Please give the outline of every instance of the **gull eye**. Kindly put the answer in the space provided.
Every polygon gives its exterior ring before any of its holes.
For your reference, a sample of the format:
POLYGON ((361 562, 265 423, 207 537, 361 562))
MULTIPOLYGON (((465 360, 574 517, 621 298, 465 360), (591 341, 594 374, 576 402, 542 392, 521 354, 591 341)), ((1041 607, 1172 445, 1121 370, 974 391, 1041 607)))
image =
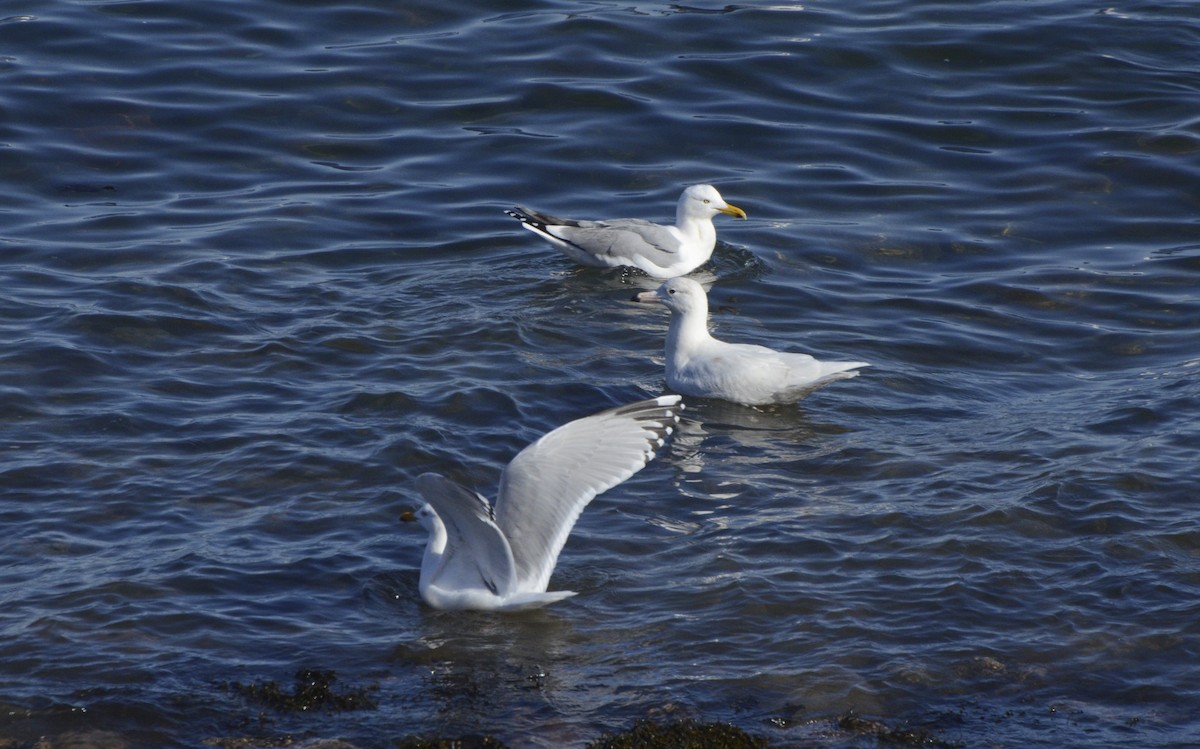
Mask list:
POLYGON ((711 201, 708 199, 703 199, 703 203, 706 204, 710 204, 711 201))
POLYGON ((668 294, 674 295, 676 293, 676 289, 672 288, 670 288, 666 291, 668 291, 668 294))

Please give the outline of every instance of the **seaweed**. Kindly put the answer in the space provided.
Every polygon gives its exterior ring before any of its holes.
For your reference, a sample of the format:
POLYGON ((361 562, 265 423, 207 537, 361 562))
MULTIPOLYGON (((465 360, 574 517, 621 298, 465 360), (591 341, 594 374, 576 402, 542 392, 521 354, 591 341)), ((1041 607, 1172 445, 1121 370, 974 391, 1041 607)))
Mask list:
POLYGON ((937 749, 955 749, 962 745, 940 739, 926 729, 905 727, 893 728, 880 721, 863 718, 852 712, 848 712, 836 719, 836 724, 839 729, 850 734, 873 736, 882 746, 899 747, 933 747, 937 749))
POLYGON ((431 739, 409 738, 396 744, 397 749, 508 749, 507 745, 492 737, 493 736, 466 736, 455 739, 431 739))
POLYGON ((251 701, 283 713, 312 712, 323 710, 338 712, 376 709, 377 705, 370 693, 378 689, 377 685, 349 689, 339 692, 332 687, 337 678, 335 671, 303 668, 295 674, 292 691, 288 692, 273 680, 246 685, 235 682, 230 685, 231 689, 251 701))
POLYGON ((752 735, 733 725, 719 722, 701 723, 688 719, 664 724, 644 720, 636 722, 630 731, 616 735, 605 734, 587 745, 587 749, 771 749, 772 745, 765 738, 752 735))

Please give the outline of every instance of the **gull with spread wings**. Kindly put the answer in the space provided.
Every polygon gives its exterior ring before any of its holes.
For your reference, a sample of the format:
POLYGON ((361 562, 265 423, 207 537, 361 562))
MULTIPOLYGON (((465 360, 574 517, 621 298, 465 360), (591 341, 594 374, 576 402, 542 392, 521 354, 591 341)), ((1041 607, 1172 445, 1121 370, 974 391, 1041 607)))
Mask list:
POLYGON ((419 475, 417 485, 426 502, 415 512, 405 512, 401 519, 419 522, 429 533, 420 572, 419 591, 426 603, 437 609, 511 610, 538 607, 576 594, 571 591, 546 591, 560 552, 581 512, 594 497, 631 477, 652 459, 679 422, 680 396, 668 395, 615 408, 564 424, 523 449, 504 469, 494 507, 481 495, 435 472, 419 475))

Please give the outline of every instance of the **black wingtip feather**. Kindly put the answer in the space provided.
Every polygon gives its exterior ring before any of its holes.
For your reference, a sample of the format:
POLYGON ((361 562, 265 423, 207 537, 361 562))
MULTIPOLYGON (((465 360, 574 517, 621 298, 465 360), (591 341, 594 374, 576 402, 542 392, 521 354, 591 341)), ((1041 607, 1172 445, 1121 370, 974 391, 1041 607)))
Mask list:
POLYGON ((679 412, 685 407, 679 395, 666 395, 629 404, 615 409, 618 414, 632 417, 653 435, 653 442, 662 447, 675 430, 680 420, 679 412))

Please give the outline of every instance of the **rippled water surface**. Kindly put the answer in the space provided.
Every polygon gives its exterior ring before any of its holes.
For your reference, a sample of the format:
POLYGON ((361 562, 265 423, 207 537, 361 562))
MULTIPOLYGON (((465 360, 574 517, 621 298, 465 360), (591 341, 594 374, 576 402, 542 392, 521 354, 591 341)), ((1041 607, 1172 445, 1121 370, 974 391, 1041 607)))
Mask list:
POLYGON ((127 746, 197 745, 219 737, 322 737, 384 747, 405 736, 492 733, 516 748, 575 746, 644 718, 724 720, 785 746, 877 746, 846 714, 964 746, 1192 746, 1200 732, 1200 351, 1200 8, 1192 0, 748 3, 468 2, 95 1, 9 2, 0 24, 0 744, 105 730, 127 746), (581 594, 544 610, 511 615, 434 612, 418 602, 422 534, 396 522, 421 471, 441 470, 491 493, 503 464, 528 441, 570 419, 663 391, 664 311, 629 302, 648 277, 578 268, 502 214, 515 202, 570 216, 669 219, 683 185, 713 182, 749 219, 718 218, 719 246, 707 268, 718 336, 874 365, 792 407, 760 410, 697 400, 661 459, 588 507, 550 584, 581 594), (339 689, 368 689, 376 709, 294 715, 262 708, 232 684, 290 683, 300 668, 336 670, 339 689))

